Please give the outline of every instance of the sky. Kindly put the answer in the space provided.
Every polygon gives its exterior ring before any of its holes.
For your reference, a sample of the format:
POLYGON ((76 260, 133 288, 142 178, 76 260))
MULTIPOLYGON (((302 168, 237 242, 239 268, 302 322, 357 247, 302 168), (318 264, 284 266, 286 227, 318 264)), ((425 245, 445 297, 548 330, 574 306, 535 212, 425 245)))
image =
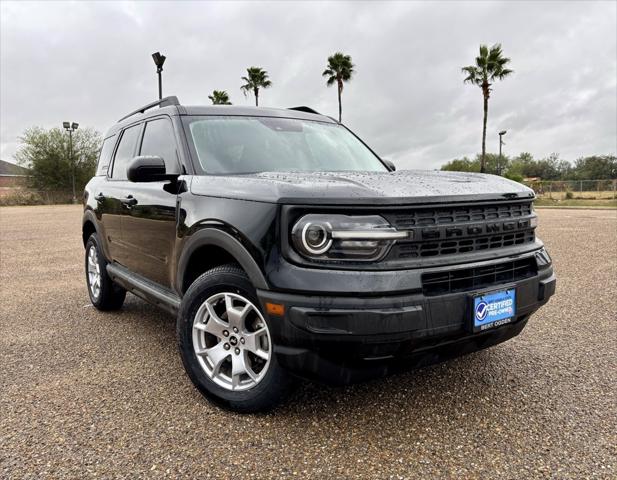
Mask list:
POLYGON ((501 44, 515 74, 494 86, 489 104, 487 151, 498 152, 498 132, 506 129, 504 154, 513 155, 526 151, 541 159, 556 151, 566 161, 593 154, 615 154, 617 150, 617 1, 402 2, 225 2, 0 2, 0 158, 12 162, 22 132, 30 126, 55 127, 68 120, 103 132, 124 114, 157 98, 157 85, 152 53, 160 50, 167 58, 163 74, 163 95, 177 95, 185 105, 209 104, 208 96, 214 89, 227 90, 234 104, 251 105, 254 98, 242 96, 240 78, 250 65, 267 69, 274 86, 260 93, 260 106, 283 108, 305 104, 324 114, 337 116, 336 87, 328 88, 322 75, 328 56, 339 50, 352 56, 357 73, 343 91, 343 122, 383 157, 392 160, 399 169, 433 169, 454 158, 473 156, 481 150, 482 97, 480 88, 463 83, 462 67, 473 63, 480 44, 501 44))

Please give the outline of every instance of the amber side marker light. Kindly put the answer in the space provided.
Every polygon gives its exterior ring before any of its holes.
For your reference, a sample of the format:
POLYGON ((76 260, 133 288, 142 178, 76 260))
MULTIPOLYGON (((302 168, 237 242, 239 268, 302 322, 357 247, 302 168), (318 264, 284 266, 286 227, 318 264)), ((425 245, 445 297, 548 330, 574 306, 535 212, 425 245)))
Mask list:
POLYGON ((266 310, 269 315, 282 316, 284 315, 285 308, 284 305, 267 302, 266 303, 266 310))

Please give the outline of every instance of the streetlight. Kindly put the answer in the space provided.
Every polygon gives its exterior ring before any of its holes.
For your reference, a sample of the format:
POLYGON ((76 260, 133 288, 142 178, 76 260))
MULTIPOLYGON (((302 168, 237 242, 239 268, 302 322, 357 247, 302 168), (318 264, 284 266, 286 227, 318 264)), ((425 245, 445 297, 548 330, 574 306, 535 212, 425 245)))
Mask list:
POLYGON ((505 144, 502 137, 508 132, 505 130, 499 132, 499 157, 498 170, 498 174, 501 175, 502 161, 502 145, 506 145, 505 144))
POLYGON ((157 68, 158 82, 159 96, 159 100, 163 99, 162 98, 162 76, 161 74, 163 70, 163 65, 166 59, 166 57, 159 52, 155 52, 152 57, 157 68))
POLYGON ((72 202, 76 203, 75 178, 75 166, 73 156, 72 133, 78 129, 79 124, 74 122, 63 122, 63 127, 69 134, 69 151, 71 167, 72 185, 72 202))

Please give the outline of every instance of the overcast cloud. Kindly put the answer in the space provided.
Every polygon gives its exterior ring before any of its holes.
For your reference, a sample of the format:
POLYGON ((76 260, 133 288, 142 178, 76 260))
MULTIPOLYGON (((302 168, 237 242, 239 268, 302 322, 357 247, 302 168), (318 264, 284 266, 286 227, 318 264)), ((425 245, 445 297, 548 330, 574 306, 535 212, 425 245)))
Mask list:
POLYGON ((511 58, 515 75, 496 85, 489 106, 488 151, 498 150, 498 130, 507 129, 505 153, 514 154, 527 150, 540 158, 556 151, 567 161, 589 154, 615 154, 617 147, 617 2, 487 2, 287 3, 111 2, 97 3, 1 2, 0 122, 0 157, 11 161, 21 133, 29 126, 59 127, 64 119, 103 131, 124 114, 156 97, 155 67, 149 54, 159 50, 168 57, 164 73, 164 94, 176 94, 184 104, 207 104, 212 89, 227 89, 234 104, 253 104, 240 93, 240 77, 248 66, 260 66, 269 71, 274 86, 259 96, 263 106, 283 107, 308 105, 328 115, 337 115, 336 88, 327 88, 321 75, 328 55, 338 50, 352 55, 358 74, 343 92, 343 121, 384 157, 392 159, 399 168, 434 168, 451 159, 480 151, 482 112, 481 90, 462 83, 461 67, 472 63, 480 43, 502 43, 505 54, 511 58))

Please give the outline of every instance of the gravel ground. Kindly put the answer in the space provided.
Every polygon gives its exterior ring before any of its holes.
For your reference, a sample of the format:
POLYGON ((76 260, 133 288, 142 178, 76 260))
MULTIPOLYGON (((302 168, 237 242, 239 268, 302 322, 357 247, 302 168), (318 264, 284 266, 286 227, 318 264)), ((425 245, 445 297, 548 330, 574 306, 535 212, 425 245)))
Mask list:
POLYGON ((111 477, 314 478, 617 478, 616 326, 617 321, 617 211, 572 210, 541 210, 539 232, 551 251, 558 275, 558 294, 535 316, 520 336, 502 345, 443 364, 349 388, 327 388, 306 384, 274 414, 244 416, 222 411, 201 398, 185 375, 175 347, 174 318, 130 295, 121 313, 104 314, 90 307, 84 280, 79 206, 0 208, 0 363, 0 478, 78 478, 111 477))

